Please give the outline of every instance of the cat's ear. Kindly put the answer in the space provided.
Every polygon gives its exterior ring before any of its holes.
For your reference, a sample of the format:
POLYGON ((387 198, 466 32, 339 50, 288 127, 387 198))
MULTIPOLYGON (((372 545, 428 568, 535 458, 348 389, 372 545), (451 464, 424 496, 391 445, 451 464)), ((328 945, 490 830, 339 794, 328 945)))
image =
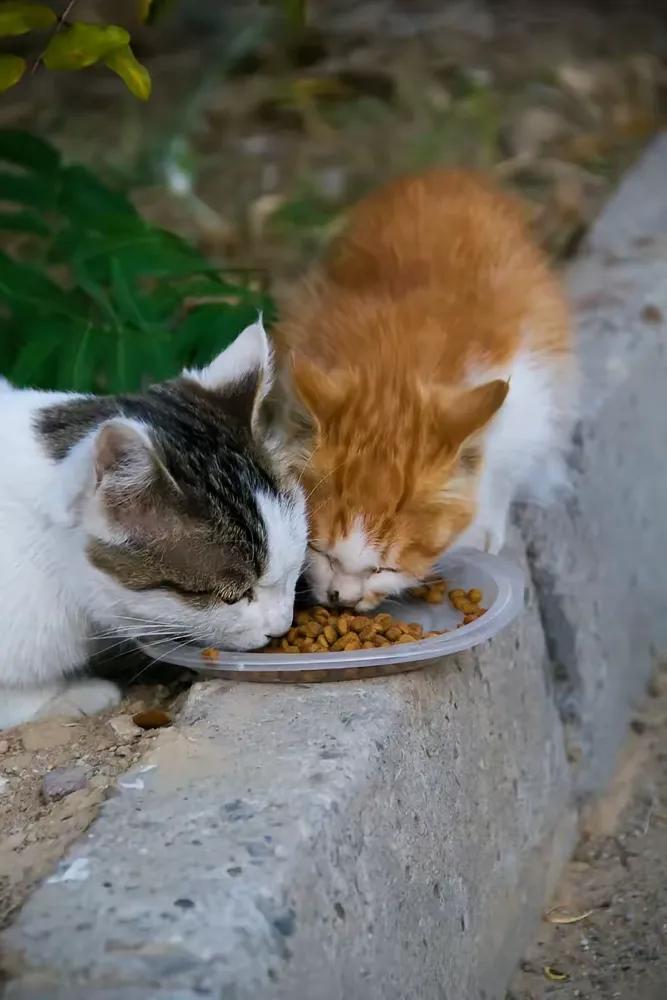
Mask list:
POLYGON ((118 522, 140 509, 145 513, 154 507, 158 499, 173 497, 180 491, 158 454, 146 430, 137 422, 122 418, 115 418, 103 423, 98 429, 79 441, 59 464, 59 473, 55 488, 49 496, 48 503, 51 515, 58 524, 74 525, 80 519, 83 504, 95 497, 99 499, 108 512, 114 510, 114 520, 118 522))
POLYGON ((149 437, 137 426, 121 419, 107 421, 96 433, 93 448, 93 458, 95 481, 95 486, 99 487, 104 480, 112 480, 118 491, 127 490, 128 494, 144 490, 155 479, 158 468, 157 456, 149 437))
POLYGON ((321 427, 340 405, 345 397, 348 381, 343 372, 326 373, 318 366, 302 357, 293 355, 291 359, 291 367, 292 383, 297 397, 316 426, 321 427))
POLYGON ((223 351, 205 368, 184 371, 183 376, 199 383, 204 388, 218 394, 226 410, 249 426, 253 426, 262 402, 270 390, 273 379, 272 352, 260 313, 256 322, 245 328, 228 348, 223 351))
POLYGON ((445 404, 442 425, 448 446, 453 450, 457 450, 467 439, 484 428, 496 414, 506 399, 509 389, 509 381, 494 380, 449 398, 445 404))
POLYGON ((140 424, 120 418, 105 422, 95 434, 92 450, 94 492, 104 511, 107 521, 131 535, 154 531, 158 522, 163 522, 168 511, 172 511, 181 491, 166 467, 147 432, 140 424))

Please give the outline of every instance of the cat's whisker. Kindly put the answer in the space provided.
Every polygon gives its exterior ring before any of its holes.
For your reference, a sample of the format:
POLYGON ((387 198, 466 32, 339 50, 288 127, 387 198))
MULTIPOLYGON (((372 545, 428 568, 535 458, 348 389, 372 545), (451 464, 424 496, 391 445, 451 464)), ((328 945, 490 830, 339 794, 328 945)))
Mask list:
MULTIPOLYGON (((125 628, 119 628, 100 633, 94 633, 89 637, 94 640, 100 640, 124 636, 130 638, 142 635, 157 635, 161 634, 168 635, 175 631, 174 627, 169 628, 161 625, 153 626, 148 625, 141 627, 135 625, 125 628)), ((176 631, 182 631, 182 628, 177 628, 176 631)))
POLYGON ((311 498, 314 493, 325 481, 336 473, 346 462, 342 462, 335 466, 321 477, 319 481, 313 486, 306 496, 306 502, 311 498))
MULTIPOLYGON (((110 650, 105 651, 102 655, 102 660, 105 661, 111 662, 131 653, 132 652, 136 652, 136 647, 132 650, 127 650, 123 648, 126 644, 122 642, 113 647, 117 651, 111 655, 108 655, 110 650)), ((170 643, 175 642, 186 638, 185 632, 168 638, 170 643)), ((135 682, 134 676, 128 683, 131 684, 135 682)), ((192 638, 188 634, 187 638, 188 642, 192 638)), ((142 671, 146 668, 142 667, 142 671)))
POLYGON ((166 657, 174 654, 179 650, 189 645, 195 644, 196 638, 191 635, 173 649, 169 648, 165 653, 155 658, 151 658, 148 663, 141 668, 132 678, 129 682, 130 685, 136 683, 139 677, 149 669, 153 667, 166 657))

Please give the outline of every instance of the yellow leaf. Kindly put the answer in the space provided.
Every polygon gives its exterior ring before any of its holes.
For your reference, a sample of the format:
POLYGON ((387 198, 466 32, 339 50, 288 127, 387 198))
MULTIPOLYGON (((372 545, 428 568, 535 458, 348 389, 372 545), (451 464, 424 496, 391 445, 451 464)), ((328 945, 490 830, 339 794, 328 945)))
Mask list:
POLYGON ((555 968, 550 966, 544 966, 543 971, 546 978, 554 982, 562 982, 567 981, 569 977, 567 973, 562 972, 555 968))
POLYGON ((124 28, 114 25, 104 25, 76 22, 69 28, 54 35, 51 39, 44 54, 43 61, 47 68, 54 70, 77 70, 91 65, 129 42, 130 35, 124 28))
POLYGON ((24 58, 9 54, 0 55, 0 92, 3 92, 13 86, 20 80, 24 73, 26 68, 26 62, 24 58))
POLYGON ((32 30, 49 27, 56 21, 56 15, 48 6, 19 2, 5 2, 0 5, 0 36, 16 36, 24 34, 32 30))
POLYGON ((109 54, 104 60, 107 66, 121 77, 132 94, 141 100, 146 100, 150 97, 152 83, 150 75, 146 67, 139 63, 129 45, 125 45, 109 54))
POLYGON ((590 909, 580 912, 569 912, 563 908, 556 907, 546 913, 545 919, 551 923, 556 924, 571 924, 578 923, 594 913, 594 909, 590 909))

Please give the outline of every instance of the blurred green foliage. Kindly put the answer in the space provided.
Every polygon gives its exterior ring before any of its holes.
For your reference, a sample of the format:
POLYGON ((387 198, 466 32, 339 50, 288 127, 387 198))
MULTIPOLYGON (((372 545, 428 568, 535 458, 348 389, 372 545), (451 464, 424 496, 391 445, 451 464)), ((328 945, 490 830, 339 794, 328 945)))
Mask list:
POLYGON ((273 304, 247 275, 216 270, 186 241, 145 221, 125 196, 107 187, 83 166, 64 164, 55 148, 27 132, 0 130, 0 225, 6 250, 0 254, 0 372, 16 385, 98 392, 133 391, 150 382, 173 376, 185 366, 203 363, 234 339, 238 332, 253 319, 261 308, 270 322, 273 304))

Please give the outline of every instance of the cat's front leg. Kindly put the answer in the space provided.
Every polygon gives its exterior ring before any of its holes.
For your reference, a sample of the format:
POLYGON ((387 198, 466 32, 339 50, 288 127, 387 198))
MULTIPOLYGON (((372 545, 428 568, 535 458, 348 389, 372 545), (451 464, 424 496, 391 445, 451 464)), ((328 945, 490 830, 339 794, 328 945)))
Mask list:
POLYGON ((105 680, 93 678, 68 683, 64 682, 26 688, 0 687, 0 730, 19 725, 30 720, 52 716, 63 716, 74 717, 91 715, 109 708, 120 701, 121 693, 117 685, 105 680))
POLYGON ((511 503, 515 492, 515 485, 512 480, 501 475, 487 475, 480 490, 477 514, 473 523, 458 542, 462 546, 469 546, 493 554, 498 554, 504 546, 511 503))

